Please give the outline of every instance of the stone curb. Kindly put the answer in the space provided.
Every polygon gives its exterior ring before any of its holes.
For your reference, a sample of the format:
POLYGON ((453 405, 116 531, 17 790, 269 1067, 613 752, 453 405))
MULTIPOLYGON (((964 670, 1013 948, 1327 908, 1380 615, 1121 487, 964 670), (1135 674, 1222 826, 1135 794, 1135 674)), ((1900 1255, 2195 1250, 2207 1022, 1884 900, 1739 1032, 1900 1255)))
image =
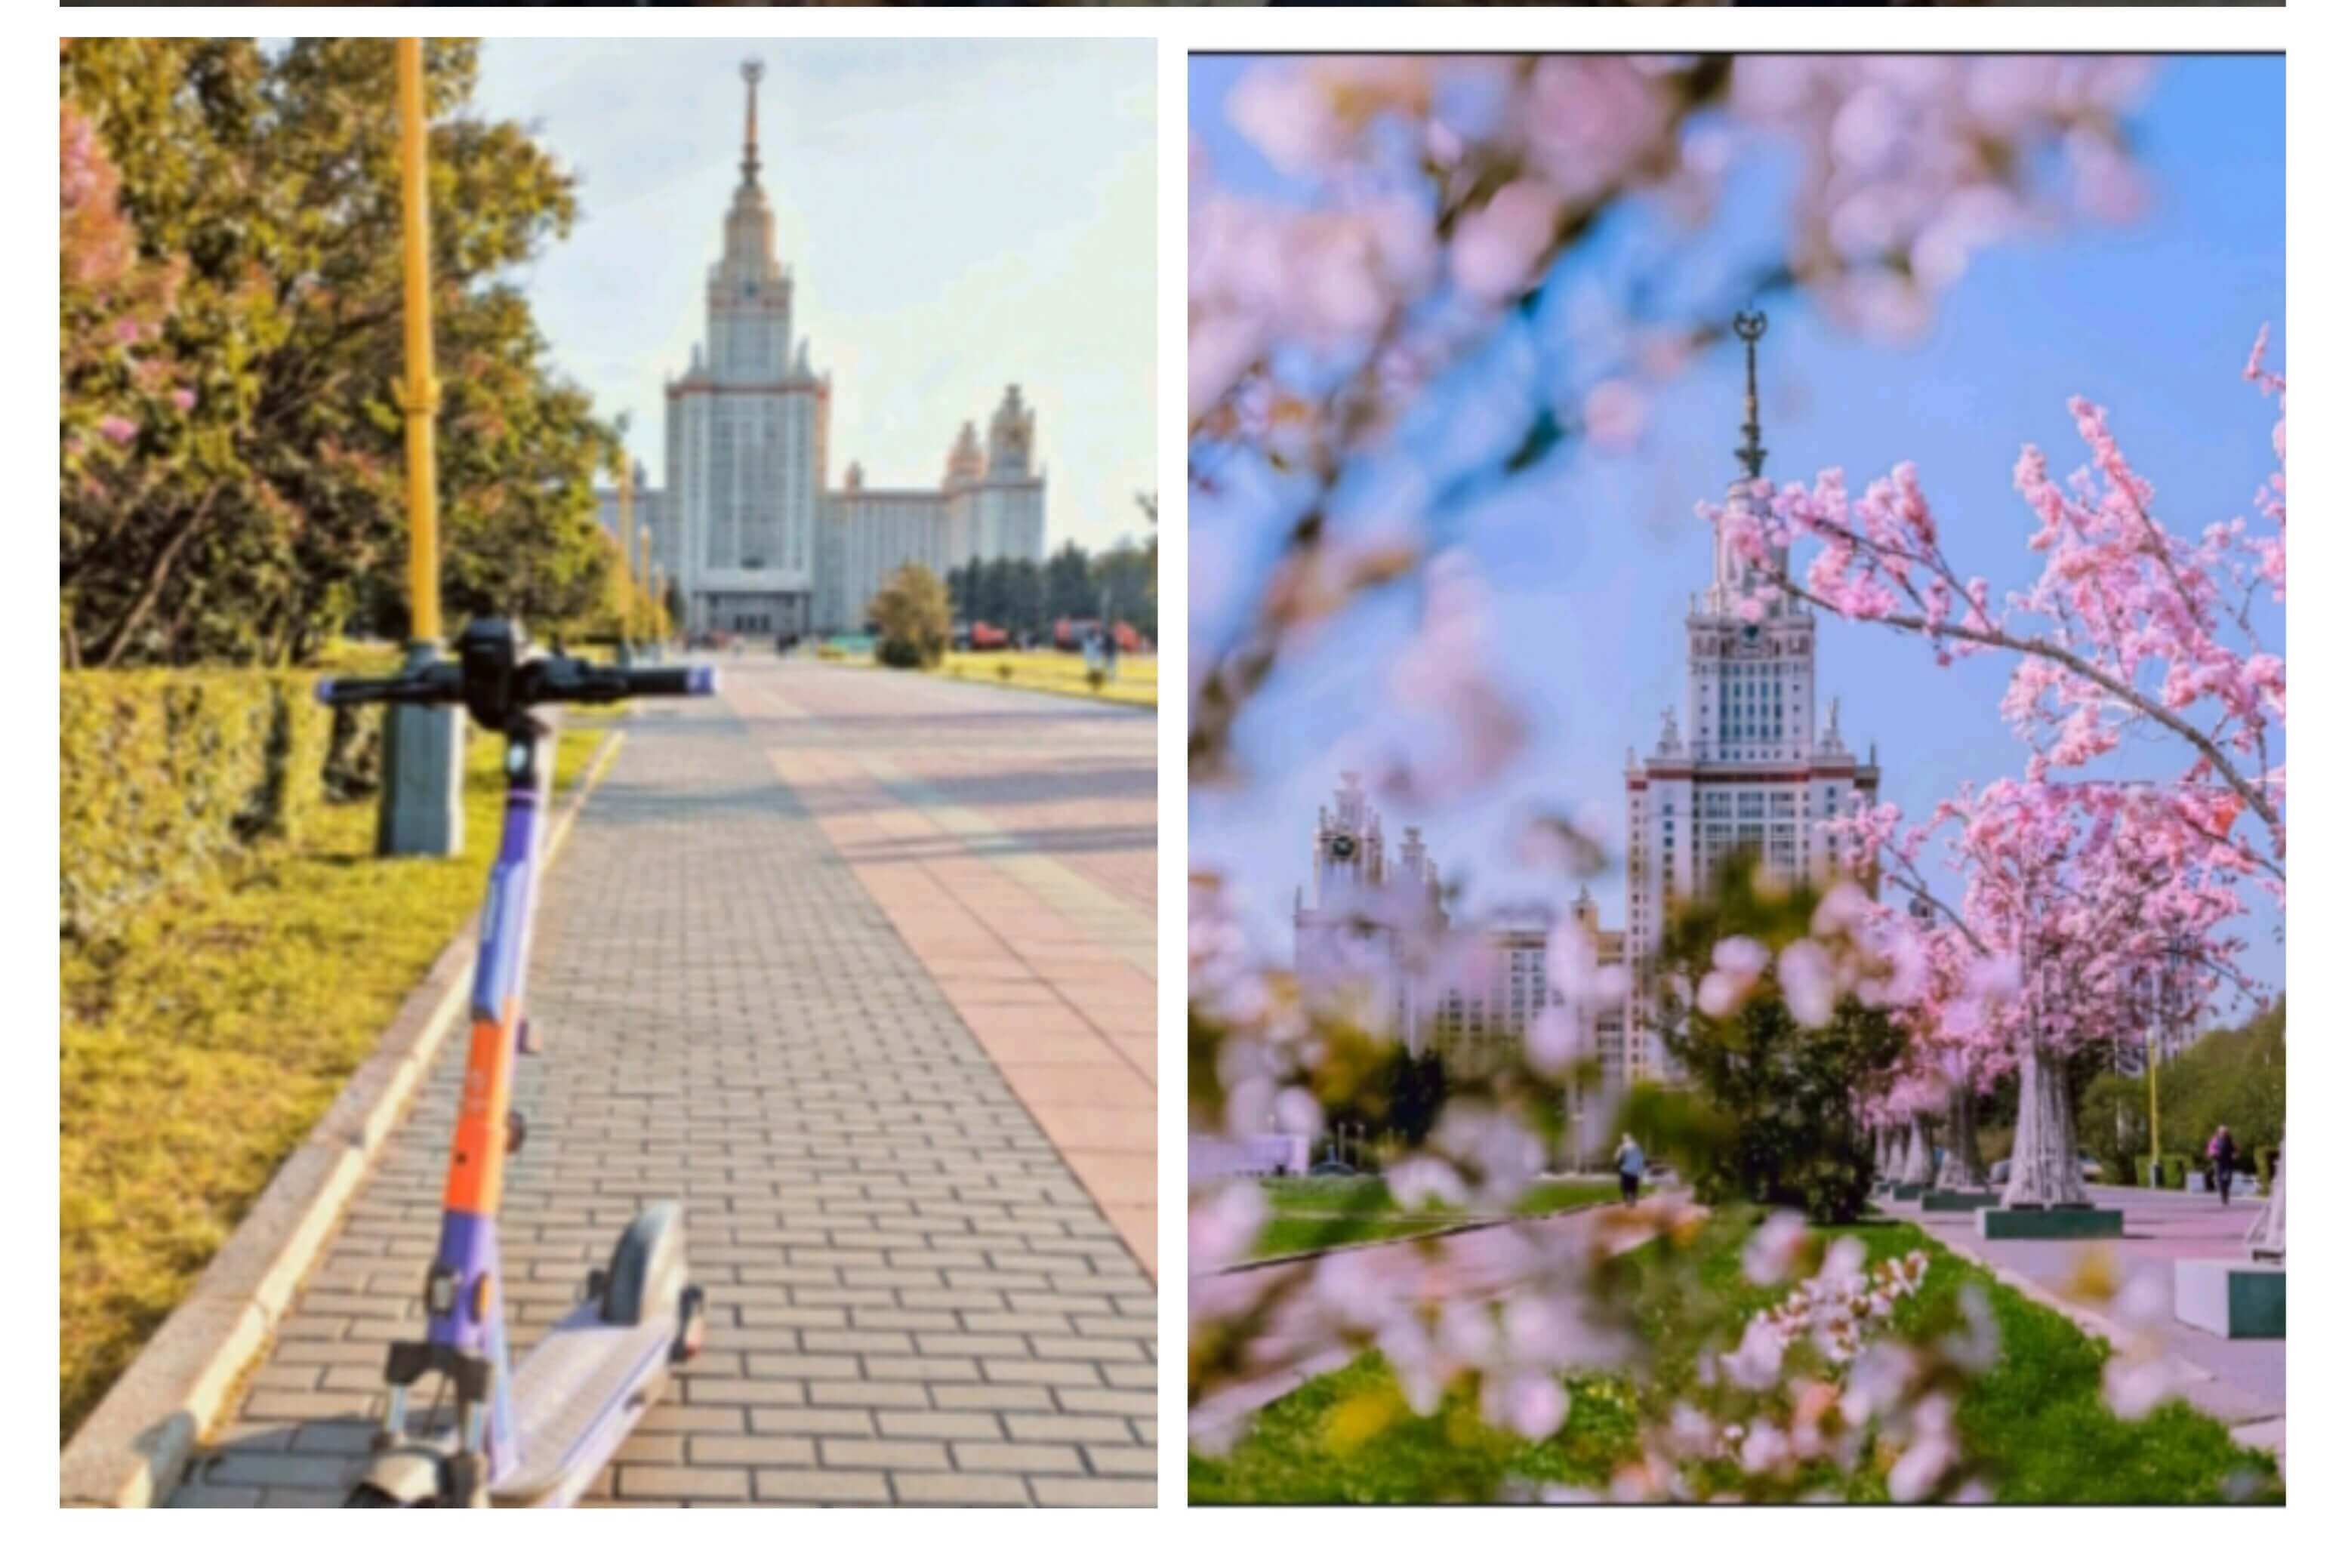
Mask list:
MULTIPOLYGON (((392 1130, 399 1125, 466 999, 476 948, 477 912, 449 942, 319 1123, 286 1159, 182 1301, 124 1371, 59 1454, 61 1505, 144 1508, 167 1502, 197 1443, 227 1410, 247 1370, 261 1352, 392 1130)), ((550 867, 577 815, 624 737, 616 728, 608 732, 570 792, 546 837, 545 864, 550 867)))

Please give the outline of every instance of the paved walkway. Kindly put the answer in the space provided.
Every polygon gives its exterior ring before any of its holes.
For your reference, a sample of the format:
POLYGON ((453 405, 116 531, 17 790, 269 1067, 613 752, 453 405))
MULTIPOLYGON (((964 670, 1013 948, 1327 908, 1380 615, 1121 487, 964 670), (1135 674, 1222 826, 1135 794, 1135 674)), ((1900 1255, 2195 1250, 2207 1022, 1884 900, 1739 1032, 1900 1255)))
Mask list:
MULTIPOLYGON (((509 1172, 502 1231, 519 1351, 561 1314, 639 1203, 675 1195, 688 1201, 692 1269, 710 1300, 709 1341, 597 1482, 590 1502, 966 1502, 1149 1504, 1155 1496, 1155 1292, 1146 1273, 980 1040, 952 986, 837 843, 840 797, 776 769, 799 725, 835 760, 878 735, 919 733, 1000 757, 1023 745, 1027 777, 1061 774, 1091 754, 1054 744, 1062 699, 979 703, 951 683, 742 659, 727 666, 728 700, 648 706, 578 821, 546 887, 530 996, 548 1052, 523 1061, 516 1098, 531 1130, 509 1172), (888 724, 862 718, 884 698, 888 724), (1056 704, 1027 722, 1014 709, 1056 704)), ((238 1419, 173 1499, 179 1505, 335 1503, 367 1443, 387 1340, 416 1335, 462 1052, 452 1046, 251 1381, 238 1419)), ((1068 794, 993 804, 1026 834, 1048 830, 1038 810, 1077 815, 1068 794)), ((931 782, 917 754, 888 755, 913 788, 965 789, 960 774, 931 782)), ((1142 854, 1104 831, 1085 855, 1142 854)), ((900 842, 892 865, 919 867, 927 856, 900 842)))
POLYGON ((2268 1448, 2284 1448, 2286 1341, 2274 1340, 2225 1340, 2173 1319, 2170 1310, 2174 1262, 2190 1258, 2245 1259, 2244 1235, 2262 1209, 2261 1200, 2235 1197, 2228 1208, 2209 1194, 2096 1186, 2089 1190, 2094 1203, 2123 1209, 2126 1233, 2117 1242, 1984 1240, 1972 1213, 1922 1213, 1917 1203, 1884 1202, 1883 1209, 1921 1225, 1936 1237, 2089 1315, 2086 1326, 2098 1331, 2114 1315, 2108 1303, 2078 1288, 2089 1263, 2102 1259, 2114 1263, 2119 1285, 2144 1281, 2148 1295, 2167 1304, 2149 1331, 2162 1355, 2171 1358, 2178 1393, 2231 1428, 2239 1440, 2268 1448))

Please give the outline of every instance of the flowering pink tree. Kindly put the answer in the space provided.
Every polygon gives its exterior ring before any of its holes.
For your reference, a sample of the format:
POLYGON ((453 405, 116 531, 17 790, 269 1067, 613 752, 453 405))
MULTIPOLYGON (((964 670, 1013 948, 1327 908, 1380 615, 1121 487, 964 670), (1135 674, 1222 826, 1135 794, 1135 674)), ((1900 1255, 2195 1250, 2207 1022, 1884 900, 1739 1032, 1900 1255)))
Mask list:
POLYGON ((2222 928, 2244 909, 2235 869, 2204 852, 2208 792, 2202 788, 2005 779, 1944 802, 1929 820, 1900 834, 1895 806, 1879 807, 1856 825, 1851 854, 1875 857, 1888 881, 1925 903, 1958 941, 1937 940, 1923 1037, 1939 1048, 1920 1053, 1912 1067, 1917 1085, 1933 1077, 1967 1088, 2013 1061, 2019 1074, 2019 1106, 2006 1206, 2086 1203, 2064 1062, 2078 1050, 2138 1036, 2151 1007, 2145 979, 2173 963, 2170 933, 2189 933, 2188 982, 2203 991, 2245 983, 2235 966, 2241 940, 2222 928), (1962 889, 1952 900, 1934 892, 1918 862, 1935 841, 1962 889))
MULTIPOLYGON (((2249 882, 2284 903, 2286 669, 2262 622, 2276 634, 2285 592, 2285 380, 2266 368, 2267 335, 2259 335, 2243 376, 2280 405, 2271 443, 2279 464, 2254 499, 2268 532, 2240 518, 2211 523, 2193 538, 2172 531, 2154 513, 2155 490, 2122 450, 2105 410, 2078 398, 2069 405, 2089 461, 2065 487, 2050 479, 2046 457, 2032 446, 2020 455, 2014 481, 2036 525, 2027 542, 2043 564, 2029 587, 1998 596, 1985 578, 1964 572, 1911 463, 1853 494, 1837 469, 1807 484, 1757 484, 1709 513, 1756 573, 1755 602, 1786 595, 1815 608, 1927 639, 1944 663, 1995 651, 2016 655, 2002 709, 2031 753, 2025 781, 1940 813, 1963 817, 1969 870, 1988 879, 1969 893, 1996 905, 1985 940, 2034 980, 2060 980, 2064 962, 2105 973, 2121 954, 2137 992, 2144 976, 2180 961, 2192 986, 2236 980, 2235 945, 2210 928, 2239 909, 2238 885, 2249 882), (2052 781, 2127 754, 2128 742, 2178 742, 2185 761, 2177 778, 2147 793, 2050 787, 2052 781), (2043 875, 2113 902, 2105 916, 2116 946, 2061 948, 2032 891, 2043 875), (2129 912, 2122 902, 2143 865, 2175 876, 2175 895, 2129 912), (2081 808, 2106 839, 2090 857, 2068 858, 2066 816, 2081 808), (1817 545, 1802 574, 1788 565, 1791 546, 1817 545)), ((2022 1133, 2038 1138, 2036 1169, 2015 1154, 2013 1201, 2076 1201, 2081 1184, 2051 1169, 2075 1158, 2066 1106, 2046 1107, 2043 1064, 2045 1018, 2032 1002, 2021 1008, 2022 1133)), ((2276 1220, 2263 1245, 2285 1249, 2276 1220)), ((2065 995, 2098 998, 2092 986, 2065 995)))

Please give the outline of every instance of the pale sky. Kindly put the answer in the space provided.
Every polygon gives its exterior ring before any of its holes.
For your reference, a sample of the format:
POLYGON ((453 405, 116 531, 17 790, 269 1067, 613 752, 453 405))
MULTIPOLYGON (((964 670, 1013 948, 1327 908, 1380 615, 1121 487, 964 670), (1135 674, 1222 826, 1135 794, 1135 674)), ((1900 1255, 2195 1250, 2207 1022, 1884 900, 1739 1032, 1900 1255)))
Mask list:
POLYGON ((794 277, 794 332, 811 337, 815 367, 833 375, 831 482, 859 459, 872 486, 934 486, 962 420, 984 421, 1012 380, 1038 413, 1037 456, 1048 470, 1047 541, 1098 548, 1145 531, 1132 492, 1155 489, 1155 105, 1153 43, 1140 41, 491 40, 482 46, 480 111, 525 123, 580 179, 581 222, 523 276, 558 365, 593 391, 599 412, 632 414, 629 447, 661 484, 665 378, 682 374, 704 329, 703 288, 738 173, 745 100, 739 64, 753 54, 766 66, 759 94, 761 179, 776 213, 777 251, 794 277))

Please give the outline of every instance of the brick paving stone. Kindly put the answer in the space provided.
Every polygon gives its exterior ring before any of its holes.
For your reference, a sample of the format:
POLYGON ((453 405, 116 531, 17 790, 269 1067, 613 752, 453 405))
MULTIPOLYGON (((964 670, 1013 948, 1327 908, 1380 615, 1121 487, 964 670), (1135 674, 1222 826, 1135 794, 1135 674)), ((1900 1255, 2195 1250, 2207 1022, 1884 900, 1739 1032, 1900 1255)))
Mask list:
MULTIPOLYGON (((1020 1007, 1039 964, 1052 970, 1034 996, 1078 1020, 1126 1009, 1132 962, 1062 908, 1091 908, 1112 936, 1154 921, 1153 728, 1055 699, 749 658, 728 663, 726 700, 645 706, 543 887, 528 1003, 546 1052, 521 1062, 514 1098, 530 1136, 510 1168, 501 1227, 518 1357, 558 1317, 640 1204, 676 1196, 688 1207, 691 1271, 710 1303, 706 1354, 675 1378, 589 1495, 596 1503, 827 1502, 1151 1504, 1154 1447, 1129 1420, 1152 1412, 1154 1290, 1126 1245, 1135 1209, 1106 1214, 1043 1119, 1052 1095, 1088 1095, 1074 1080, 1016 1077, 1072 1069, 997 1061, 963 1013, 1020 1007), (922 886, 963 898, 1016 895, 1036 941, 1024 958, 960 902, 910 929, 883 891, 922 886), (1021 869, 1006 882, 968 835, 973 811, 1018 841, 1021 869), (1084 770, 1109 779, 1115 825, 1082 828, 1084 770), (1082 1420, 1058 1442, 1023 1442, 1010 1418, 1082 1420), (833 778, 821 768, 884 747, 886 767, 833 778), (855 825, 884 808, 884 838, 839 838, 840 805, 855 825), (776 764, 795 754, 822 764, 805 774, 776 764)), ((433 1247, 462 1051, 456 1039, 358 1196, 220 1437, 173 1497, 178 1505, 331 1506, 362 1459, 386 1343, 421 1331, 421 1279, 433 1247)), ((1143 1133, 1136 1098, 1104 1152, 1143 1133)))

